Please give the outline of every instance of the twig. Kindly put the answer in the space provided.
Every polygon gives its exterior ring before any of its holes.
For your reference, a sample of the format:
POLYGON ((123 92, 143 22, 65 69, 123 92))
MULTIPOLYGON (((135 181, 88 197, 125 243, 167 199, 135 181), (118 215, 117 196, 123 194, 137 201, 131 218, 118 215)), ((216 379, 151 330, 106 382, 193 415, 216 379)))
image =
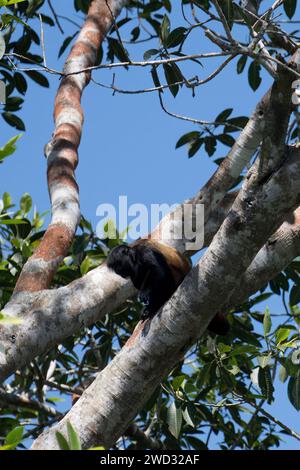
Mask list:
POLYGON ((63 15, 57 15, 57 17, 63 19, 68 22, 72 24, 80 29, 81 27, 81 25, 73 20, 63 15))
POLYGON ((61 417, 62 413, 59 412, 52 407, 50 407, 36 400, 30 398, 26 395, 21 395, 10 393, 5 392, 0 390, 0 402, 5 405, 20 407, 28 409, 36 410, 36 411, 45 413, 48 415, 56 417, 61 417))
POLYGON ((122 49, 123 49, 123 52, 128 59, 130 60, 128 53, 125 47, 124 46, 119 30, 116 20, 116 18, 109 4, 108 0, 105 0, 105 1, 107 8, 108 8, 113 20, 113 24, 122 49))
POLYGON ((212 2, 214 5, 218 13, 222 23, 228 39, 231 44, 235 46, 236 42, 231 33, 230 28, 228 24, 227 20, 223 12, 223 11, 218 2, 218 0, 212 0, 212 2))
POLYGON ((98 367, 100 371, 101 370, 104 368, 104 365, 101 353, 100 352, 99 347, 96 341, 92 331, 91 329, 87 328, 87 334, 89 338, 91 346, 91 350, 93 351, 96 361, 98 367))
POLYGON ((57 15, 51 2, 51 0, 48 0, 48 4, 51 11, 55 19, 57 25, 61 33, 64 34, 64 32, 60 24, 58 17, 58 15, 57 15))
POLYGON ((158 91, 162 91, 165 89, 170 88, 170 86, 183 85, 185 84, 188 88, 194 88, 199 86, 205 84, 217 76, 226 66, 230 62, 235 58, 237 54, 234 54, 226 59, 215 71, 206 78, 201 80, 197 76, 192 78, 188 80, 185 79, 175 82, 171 85, 167 84, 155 87, 148 88, 136 90, 127 90, 121 89, 113 85, 106 85, 96 81, 97 80, 91 79, 94 83, 104 88, 111 89, 116 92, 124 94, 139 94, 153 92, 158 91))
MULTIPOLYGON (((164 105, 161 92, 158 93, 160 104, 164 112, 170 116, 175 118, 178 119, 196 124, 205 126, 216 125, 225 125, 228 124, 224 122, 212 121, 208 121, 200 120, 193 118, 177 114, 170 111, 166 109, 165 105, 164 105)), ((242 130, 240 127, 230 124, 231 127, 235 127, 238 130, 242 130)))
POLYGON ((44 384, 51 388, 53 388, 58 390, 64 393, 67 393, 72 395, 74 394, 81 395, 82 393, 82 389, 77 387, 71 387, 67 385, 54 382, 51 380, 46 380, 45 379, 44 384))
POLYGON ((257 415, 259 411, 261 406, 265 403, 265 399, 262 399, 256 409, 248 423, 245 430, 244 428, 243 431, 239 431, 237 438, 235 440, 231 446, 229 450, 234 450, 246 432, 246 430, 250 431, 250 427, 254 419, 257 415))
POLYGON ((265 410, 261 408, 257 405, 249 401, 248 400, 249 405, 250 405, 255 408, 258 412, 262 414, 266 417, 271 421, 279 426, 289 435, 300 441, 300 435, 292 429, 290 428, 265 410))
POLYGON ((41 45, 42 49, 43 61, 44 67, 46 67, 47 69, 46 54, 45 48, 44 35, 44 31, 42 17, 40 13, 39 16, 41 31, 41 45))

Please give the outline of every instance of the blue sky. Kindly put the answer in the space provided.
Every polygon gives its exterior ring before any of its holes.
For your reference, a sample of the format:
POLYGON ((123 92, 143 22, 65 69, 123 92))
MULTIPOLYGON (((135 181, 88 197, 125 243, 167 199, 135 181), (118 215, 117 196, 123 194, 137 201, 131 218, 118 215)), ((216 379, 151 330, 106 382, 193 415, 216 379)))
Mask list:
MULTIPOLYGON (((128 204, 143 203, 148 207, 154 203, 177 203, 194 195, 208 179, 216 167, 202 149, 193 159, 188 159, 186 149, 175 150, 175 143, 181 135, 192 130, 197 130, 196 126, 167 116, 161 108, 156 94, 128 95, 115 95, 91 83, 85 91, 82 103, 85 115, 82 140, 79 151, 79 165, 76 173, 80 191, 82 213, 96 226, 99 220, 95 213, 98 205, 104 203, 118 204, 119 195, 128 195, 128 204)), ((26 124, 26 131, 19 142, 16 153, 1 165, 0 180, 0 194, 8 190, 16 203, 24 192, 30 193, 40 213, 50 208, 46 180, 46 161, 43 155, 44 144, 50 140, 53 129, 53 102, 59 81, 56 76, 48 76, 51 85, 49 89, 39 87, 28 79, 29 87, 24 106, 20 114, 26 124)), ((194 99, 189 90, 182 91, 175 100, 169 92, 164 93, 165 104, 171 111, 200 119, 213 120, 224 108, 234 108, 234 115, 249 115, 262 95, 266 92, 271 82, 266 75, 258 91, 254 92, 248 87, 246 74, 239 75, 235 74, 236 62, 224 70, 222 74, 203 88, 199 87, 194 99)), ((286 393, 286 385, 278 384, 275 403, 269 409, 272 414, 300 433, 300 416, 288 401, 286 393)), ((144 69, 116 70, 116 85, 126 89, 136 89, 152 86, 150 70, 144 69)), ((45 26, 46 53, 48 65, 56 69, 62 69, 63 60, 57 60, 57 53, 63 39, 57 28, 50 28, 45 26)), ((74 14, 71 0, 52 0, 58 14, 67 15, 80 23, 80 18, 74 14)), ((188 77, 198 74, 200 79, 206 77, 220 62, 209 62, 208 67, 182 66, 188 77)), ((204 42, 202 34, 197 33, 190 39, 189 50, 193 52, 218 50, 204 42)), ((2 121, 1 146, 17 132, 2 121)), ((93 75, 96 80, 109 84, 113 81, 111 72, 99 71, 93 75)), ((300 442, 284 437, 287 443, 282 445, 281 449, 300 449, 300 442)), ((277 314, 282 311, 281 303, 275 299, 267 303, 277 314)), ((132 58, 141 60, 145 47, 138 46, 132 58)), ((62 21, 66 34, 74 34, 74 26, 62 21)), ((220 145, 216 157, 224 157, 229 149, 220 145)), ((294 18, 300 18, 300 7, 294 18)), ((175 14, 174 27, 179 18, 175 14)), ((123 38, 129 37, 125 29, 123 38)), ((155 47, 155 43, 148 47, 155 47)))

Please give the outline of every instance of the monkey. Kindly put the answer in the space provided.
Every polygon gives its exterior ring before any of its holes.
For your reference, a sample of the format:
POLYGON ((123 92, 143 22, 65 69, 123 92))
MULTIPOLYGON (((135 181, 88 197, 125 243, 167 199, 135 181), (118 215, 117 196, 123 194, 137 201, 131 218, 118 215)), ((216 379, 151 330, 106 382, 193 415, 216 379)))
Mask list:
MULTIPOLYGON (((138 299, 143 305, 143 309, 141 313, 141 318, 143 321, 154 316, 157 312, 168 300, 173 294, 191 269, 192 265, 189 259, 174 248, 165 245, 155 240, 147 239, 139 239, 131 245, 122 244, 114 248, 109 254, 107 260, 107 266, 117 274, 124 278, 130 278, 135 288, 139 290, 138 299)), ((229 324, 223 313, 218 313, 209 324, 208 329, 217 334, 225 335, 229 329, 229 324)))

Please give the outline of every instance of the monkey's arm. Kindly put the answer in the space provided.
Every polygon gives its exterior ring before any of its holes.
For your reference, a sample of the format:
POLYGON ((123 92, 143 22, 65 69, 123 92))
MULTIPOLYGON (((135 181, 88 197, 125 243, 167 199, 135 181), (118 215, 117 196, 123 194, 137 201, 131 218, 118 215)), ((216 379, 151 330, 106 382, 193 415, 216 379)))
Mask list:
POLYGON ((172 273, 164 257, 159 253, 149 247, 145 247, 138 255, 141 266, 143 266, 143 274, 142 272, 143 279, 141 283, 139 297, 140 300, 145 306, 141 317, 153 316, 159 309, 170 297, 172 295, 176 288, 175 282, 173 278, 172 273))

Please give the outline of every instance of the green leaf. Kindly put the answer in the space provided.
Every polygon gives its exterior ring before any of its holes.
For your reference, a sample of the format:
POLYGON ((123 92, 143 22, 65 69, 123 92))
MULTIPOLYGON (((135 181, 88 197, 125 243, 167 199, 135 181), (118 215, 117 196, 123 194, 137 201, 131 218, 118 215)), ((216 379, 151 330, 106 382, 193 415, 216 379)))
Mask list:
POLYGON ((255 354, 257 353, 257 349, 254 345, 250 345, 244 344, 246 345, 240 345, 234 348, 229 354, 229 356, 239 356, 243 354, 249 353, 250 354, 255 354))
POLYGON ((12 444, 8 445, 0 446, 0 451, 4 451, 11 450, 15 449, 15 448, 17 444, 15 445, 16 444, 12 444))
MULTIPOLYGON (((156 67, 152 67, 151 72, 151 74, 155 87, 160 87, 161 85, 157 71, 156 67)), ((163 91, 164 90, 160 91, 163 92, 163 91)))
POLYGON ((281 364, 279 371, 279 378, 282 383, 283 383, 287 380, 288 374, 287 369, 282 365, 281 364))
POLYGON ((179 81, 178 80, 176 73, 174 71, 174 67, 171 66, 171 64, 163 64, 164 71, 167 83, 169 86, 169 88, 173 96, 176 97, 177 94, 179 90, 179 86, 177 83, 175 86, 175 83, 179 81))
POLYGON ((3 112, 2 115, 3 119, 12 127, 16 128, 18 130, 25 131, 25 127, 24 123, 19 117, 12 113, 8 112, 3 112))
POLYGON ((33 70, 34 71, 26 71, 25 73, 36 83, 43 87, 48 88, 50 87, 49 82, 47 78, 41 73, 37 71, 33 70))
POLYGON ((203 139, 198 139, 194 141, 193 141, 189 147, 188 153, 188 157, 191 158, 196 154, 202 145, 203 143, 203 139))
POLYGON ((284 7, 285 12, 289 19, 290 19, 294 16, 297 6, 297 0, 285 0, 283 5, 284 7))
POLYGON ((208 450, 206 445, 199 439, 193 436, 187 436, 186 439, 192 447, 196 450, 208 450))
POLYGON ((196 413, 195 414, 195 410, 193 406, 189 404, 184 410, 183 409, 182 415, 187 425, 192 426, 190 427, 195 428, 196 426, 196 424, 194 420, 193 419, 196 413))
MULTIPOLYGON (((108 38, 108 40, 110 51, 109 58, 110 56, 111 61, 113 61, 113 56, 116 56, 117 58, 121 63, 130 61, 129 56, 127 51, 119 41, 113 38, 108 38)), ((125 66, 126 70, 128 67, 126 64, 125 66)))
POLYGON ((245 343, 249 345, 257 346, 257 347, 261 348, 261 344, 259 340, 258 341, 259 336, 256 333, 248 331, 240 326, 236 325, 234 325, 233 330, 234 330, 234 334, 245 343))
POLYGON ((61 450, 71 450, 69 445, 67 441, 63 435, 58 431, 55 433, 58 444, 61 450))
POLYGON ((47 15, 43 14, 42 12, 41 14, 41 18, 43 22, 44 23, 52 27, 55 26, 55 23, 52 18, 47 15))
POLYGON ((260 367, 264 369, 266 366, 270 365, 271 359, 271 358, 270 354, 267 355, 259 356, 257 359, 260 367))
POLYGON ((275 336, 275 340, 277 345, 281 343, 287 339, 289 335, 291 330, 288 328, 280 328, 276 331, 275 336))
POLYGON ((62 55, 65 51, 69 45, 71 43, 78 33, 77 32, 71 36, 68 37, 64 40, 62 45, 59 50, 58 57, 61 57, 62 55))
POLYGON ((11 112, 15 112, 20 110, 22 105, 24 101, 23 98, 15 96, 10 96, 12 97, 7 98, 5 108, 5 110, 11 112))
POLYGON ((200 369, 196 384, 199 389, 201 389, 204 385, 205 384, 209 382, 209 378, 212 365, 212 363, 207 363, 200 369))
MULTIPOLYGON (((228 119, 226 128, 225 127, 225 132, 229 132, 227 129, 227 127, 230 128, 230 124, 233 126, 238 126, 236 127, 244 128, 246 125, 248 121, 248 118, 245 116, 239 116, 234 118, 228 119)), ((234 130, 236 131, 237 129, 235 128, 234 130)))
POLYGON ((0 6, 4 6, 16 4, 22 2, 26 0, 0 0, 0 6))
POLYGON ((256 91, 261 83, 262 80, 260 75, 261 67, 259 63, 255 61, 253 61, 250 65, 248 71, 248 80, 250 85, 254 92, 255 91, 256 91))
POLYGON ((228 24, 230 29, 232 28, 233 20, 233 4, 232 0, 225 0, 227 1, 220 2, 220 5, 226 18, 228 24))
POLYGON ((242 73, 244 69, 247 62, 247 56, 243 56, 245 55, 241 56, 237 63, 237 73, 240 74, 242 73))
POLYGON ((290 292, 290 296, 289 301, 290 305, 293 306, 297 305, 300 301, 300 284, 294 284, 290 292))
POLYGON ((235 3, 233 4, 236 17, 238 17, 239 14, 244 21, 246 26, 247 25, 251 30, 252 24, 250 17, 252 20, 252 18, 249 14, 245 12, 244 8, 239 5, 235 3))
POLYGON ((15 447, 21 442, 23 437, 24 427, 22 426, 17 426, 11 431, 9 433, 6 437, 5 440, 5 444, 11 446, 15 447))
POLYGON ((69 440, 70 446, 70 450, 81 450, 81 446, 79 437, 78 436, 71 423, 68 420, 67 425, 67 427, 69 440))
POLYGON ((232 113, 233 112, 233 108, 228 108, 224 110, 215 118, 216 123, 217 122, 221 122, 221 123, 226 121, 232 113))
POLYGON ((30 211, 32 207, 32 200, 31 196, 27 193, 25 193, 22 197, 20 201, 20 207, 24 214, 28 214, 30 211))
POLYGON ((297 374, 295 377, 291 377, 288 384, 288 397, 291 403, 298 412, 300 409, 300 370, 298 370, 297 374))
POLYGON ((269 333, 271 331, 272 323, 269 309, 266 309, 264 316, 263 322, 264 332, 264 336, 266 337, 269 333))
POLYGON ((169 430, 172 435, 177 439, 179 436, 182 424, 182 412, 181 408, 177 405, 175 401, 171 404, 171 405, 168 410, 167 421, 169 430))
POLYGON ((235 139, 230 135, 226 134, 221 134, 217 136, 216 136, 218 140, 219 141, 223 144, 231 148, 234 144, 235 143, 235 139))
POLYGON ((267 366, 263 368, 259 367, 258 376, 258 383, 263 395, 266 397, 268 403, 271 404, 273 400, 273 395, 274 389, 272 381, 270 366, 267 366))
POLYGON ((12 200, 10 194, 8 192, 4 192, 2 199, 3 200, 4 208, 4 209, 8 209, 8 208, 12 207, 12 200))
POLYGON ((23 75, 21 73, 17 72, 14 74, 14 78, 17 90, 18 90, 18 92, 24 95, 26 93, 27 89, 27 82, 23 75))
POLYGON ((94 264, 92 260, 91 260, 89 256, 86 256, 82 263, 81 263, 80 267, 80 271, 82 276, 86 274, 90 269, 93 265, 94 264))
POLYGON ((154 56, 158 55, 160 51, 156 49, 150 49, 145 52, 143 57, 145 61, 149 60, 152 56, 154 56))
POLYGON ((181 375, 177 376, 173 379, 172 384, 173 389, 176 391, 179 389, 186 377, 184 376, 186 375, 181 375))
POLYGON ((18 134, 18 135, 10 139, 4 146, 0 148, 0 163, 2 163, 3 159, 9 156, 14 153, 16 149, 16 145, 15 144, 17 141, 22 135, 23 134, 18 134))
POLYGON ((182 27, 179 27, 170 32, 165 42, 165 46, 168 48, 172 48, 177 46, 180 44, 181 44, 185 37, 186 31, 187 31, 186 28, 182 27))
POLYGON ((22 225, 27 224, 27 221, 22 219, 1 219, 0 217, 0 224, 7 225, 22 225))
POLYGON ((161 25, 160 34, 161 40, 164 46, 169 35, 170 29, 170 21, 167 15, 165 14, 161 25))
POLYGON ((193 143, 196 140, 200 137, 200 132, 198 131, 194 131, 187 133, 182 136, 181 137, 177 142, 175 147, 176 149, 179 148, 184 145, 193 143))
POLYGON ((131 42, 134 42, 139 38, 141 30, 140 27, 136 26, 138 27, 134 27, 131 32, 131 42))
POLYGON ((27 24, 18 17, 10 14, 5 13, 1 15, 1 19, 4 26, 6 26, 9 24, 13 23, 13 21, 15 21, 20 24, 21 24, 26 28, 30 28, 27 24))
POLYGON ((208 155, 211 156, 215 153, 216 149, 217 141, 216 137, 212 136, 207 136, 209 137, 205 137, 204 141, 205 145, 205 149, 208 155))

